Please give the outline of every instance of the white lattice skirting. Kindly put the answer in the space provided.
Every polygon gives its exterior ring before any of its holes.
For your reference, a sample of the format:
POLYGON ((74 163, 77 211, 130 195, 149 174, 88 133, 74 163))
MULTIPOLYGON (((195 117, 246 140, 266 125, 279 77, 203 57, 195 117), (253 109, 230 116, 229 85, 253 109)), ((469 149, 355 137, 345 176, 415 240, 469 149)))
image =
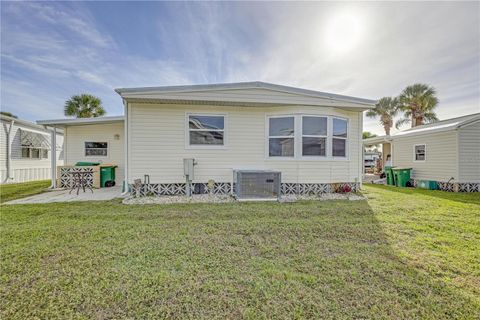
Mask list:
POLYGON ((439 190, 450 192, 480 192, 480 183, 459 183, 437 182, 437 183, 439 190))
MULTIPOLYGON (((281 183, 281 191, 283 195, 290 195, 294 194, 307 195, 311 195, 328 193, 349 191, 347 192, 355 192, 359 191, 360 187, 358 183, 305 183, 281 183)), ((137 192, 136 196, 150 196, 173 195, 186 195, 186 183, 163 183, 161 184, 142 184, 141 188, 137 192)), ((193 194, 221 194, 223 195, 230 194, 232 190, 232 184, 228 182, 221 182, 217 183, 214 183, 213 188, 210 189, 208 183, 193 183, 192 190, 193 194)), ((130 184, 130 190, 134 190, 134 186, 130 184)))
POLYGON ((71 172, 87 172, 85 175, 87 186, 92 187, 93 187, 94 183, 94 169, 90 167, 61 167, 60 169, 59 186, 61 188, 71 188, 74 182, 73 181, 72 177, 71 172))
MULTIPOLYGON (((436 182, 437 184, 438 190, 449 192, 480 192, 480 183, 471 183, 467 182, 463 183, 455 182, 442 182, 438 181, 436 182)), ((413 180, 413 183, 414 187, 417 187, 417 180, 413 180)))

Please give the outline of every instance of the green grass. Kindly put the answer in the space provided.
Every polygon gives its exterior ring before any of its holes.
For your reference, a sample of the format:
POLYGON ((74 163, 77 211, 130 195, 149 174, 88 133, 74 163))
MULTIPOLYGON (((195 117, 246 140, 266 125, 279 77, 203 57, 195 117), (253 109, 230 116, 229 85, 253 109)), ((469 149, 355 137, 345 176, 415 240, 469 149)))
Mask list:
POLYGON ((351 319, 389 318, 396 319, 478 319, 480 315, 480 194, 452 194, 436 191, 408 190, 368 185, 365 192, 369 201, 309 201, 291 204, 262 203, 126 206, 117 201, 80 203, 2 206, 0 246, 1 250, 0 315, 1 319, 54 318, 92 319, 117 318, 205 318, 289 319, 296 318, 351 319))
POLYGON ((4 184, 0 186, 0 203, 1 203, 41 193, 50 186, 51 182, 50 180, 40 180, 42 181, 37 181, 22 183, 4 184))

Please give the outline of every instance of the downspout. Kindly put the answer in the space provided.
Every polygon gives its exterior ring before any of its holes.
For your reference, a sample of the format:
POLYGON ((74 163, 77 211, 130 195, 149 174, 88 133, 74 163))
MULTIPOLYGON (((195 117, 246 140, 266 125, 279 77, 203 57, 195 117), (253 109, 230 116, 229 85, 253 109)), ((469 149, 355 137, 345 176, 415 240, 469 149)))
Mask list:
POLYGON ((359 132, 360 148, 359 146, 360 153, 359 157, 360 165, 358 172, 359 172, 359 178, 358 176, 359 182, 359 188, 361 189, 363 185, 363 179, 365 167, 364 164, 364 155, 363 134, 363 111, 358 113, 359 128, 359 132))
POLYGON ((10 125, 7 131, 7 176, 5 180, 5 182, 13 178, 11 174, 11 132, 15 121, 13 120, 11 120, 10 125))

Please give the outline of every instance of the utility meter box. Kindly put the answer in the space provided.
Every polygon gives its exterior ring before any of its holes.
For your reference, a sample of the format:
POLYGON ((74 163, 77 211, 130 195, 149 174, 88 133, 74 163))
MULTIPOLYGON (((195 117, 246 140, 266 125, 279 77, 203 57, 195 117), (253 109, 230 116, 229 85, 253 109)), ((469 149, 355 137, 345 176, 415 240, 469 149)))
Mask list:
POLYGON ((194 165, 196 164, 195 159, 191 158, 185 158, 187 159, 183 159, 184 167, 184 174, 187 178, 188 176, 188 180, 194 180, 194 165))

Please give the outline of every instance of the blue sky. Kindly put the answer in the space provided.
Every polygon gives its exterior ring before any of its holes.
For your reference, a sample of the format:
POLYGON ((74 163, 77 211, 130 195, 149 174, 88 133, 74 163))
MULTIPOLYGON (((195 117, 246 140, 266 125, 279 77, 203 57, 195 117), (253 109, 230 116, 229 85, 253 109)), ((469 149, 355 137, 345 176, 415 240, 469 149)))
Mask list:
MULTIPOLYGON (((257 80, 373 99, 396 95, 407 85, 419 82, 431 84, 437 89, 440 102, 437 113, 442 119, 480 111, 480 2, 361 3, 333 2, 301 3, 204 2, 200 3, 173 2, 1 2, 1 108, 29 120, 63 118, 63 102, 74 94, 86 92, 100 96, 109 116, 122 114, 122 101, 112 89, 119 87, 152 86, 247 81, 257 80)), ((365 129, 378 133, 383 133, 376 120, 365 119, 365 129)))

